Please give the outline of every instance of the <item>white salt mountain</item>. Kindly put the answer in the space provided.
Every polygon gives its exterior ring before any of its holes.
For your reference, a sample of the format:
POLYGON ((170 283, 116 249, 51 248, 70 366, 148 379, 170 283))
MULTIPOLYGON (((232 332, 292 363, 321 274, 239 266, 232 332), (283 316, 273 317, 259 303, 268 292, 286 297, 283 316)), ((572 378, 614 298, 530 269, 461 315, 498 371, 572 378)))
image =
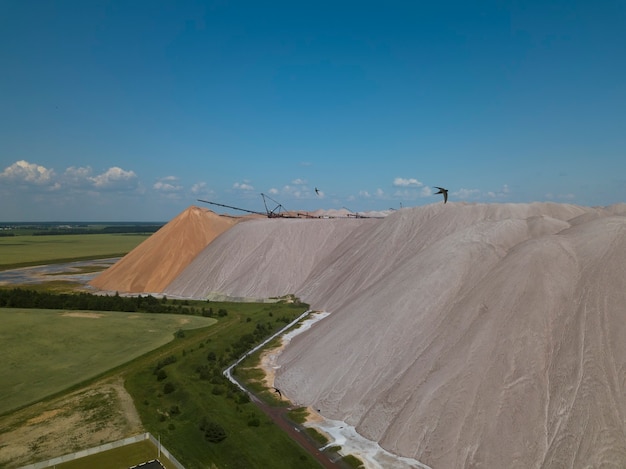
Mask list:
POLYGON ((324 416, 345 421, 391 452, 416 459, 434 468, 482 468, 626 467, 626 205, 598 208, 543 203, 474 205, 450 203, 400 210, 383 219, 251 220, 234 226, 211 242, 165 290, 165 294, 201 298, 216 292, 227 296, 260 298, 294 293, 313 307, 333 313, 310 330, 294 338, 280 357, 275 384, 290 401, 319 408, 324 416))

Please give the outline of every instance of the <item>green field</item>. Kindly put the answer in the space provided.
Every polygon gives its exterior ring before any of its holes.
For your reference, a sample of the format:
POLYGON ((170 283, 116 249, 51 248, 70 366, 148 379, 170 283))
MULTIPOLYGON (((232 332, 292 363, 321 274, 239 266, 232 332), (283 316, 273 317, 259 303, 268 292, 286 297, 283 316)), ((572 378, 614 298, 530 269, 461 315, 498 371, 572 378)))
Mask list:
POLYGON ((48 264, 73 261, 74 260, 93 259, 123 256, 149 237, 147 234, 74 234, 69 235, 35 236, 27 235, 8 237, 0 237, 0 269, 6 269, 41 264, 48 264))
POLYGON ((158 458, 159 460, 166 469, 175 469, 175 466, 162 454, 158 457, 158 450, 150 440, 143 441, 82 458, 69 462, 58 464, 54 467, 58 469, 83 469, 87 467, 91 469, 127 468, 158 458))
MULTIPOLYGON (((292 469, 318 468, 319 464, 222 375, 223 369, 265 337, 276 331, 307 309, 307 305, 295 303, 221 303, 211 301, 210 306, 217 314, 219 320, 198 316, 138 313, 84 312, 4 308, 0 308, 0 352, 4 358, 0 362, 0 414, 5 422, 22 413, 11 411, 33 402, 40 402, 23 410, 29 412, 54 395, 58 396, 97 376, 122 378, 135 404, 145 430, 160 436, 163 443, 188 469, 214 467, 292 469), (216 442, 207 437, 207 426, 224 430, 225 439, 216 442), (186 332, 173 341, 174 333, 182 328, 186 332)), ((19 236, 0 238, 0 270, 17 267, 121 256, 140 244, 149 235, 100 234, 46 236, 19 236)), ((112 402, 98 400, 89 403, 96 415, 110 415, 112 402)), ((258 384, 249 383, 264 400, 280 405, 273 393, 258 384)), ((90 467, 110 467, 111 459, 107 456, 90 467)), ((181 307, 201 310, 208 305, 192 303, 181 307)), ((54 289, 48 283, 40 287, 46 291, 54 289)), ((19 425, 30 427, 28 418, 19 425)), ((38 440, 25 443, 37 447, 38 440)), ((71 447, 74 452, 85 447, 71 447)))
POLYGON ((101 313, 85 312, 3 308, 0 311, 0 357, 0 377, 0 415, 63 390, 129 361, 171 341, 177 330, 204 327, 215 323, 216 319, 185 315, 105 312, 101 313))
MULTIPOLYGON (((197 469, 215 466, 248 469, 292 469, 320 468, 319 464, 272 421, 239 390, 222 376, 222 370, 240 354, 244 343, 247 351, 263 335, 270 334, 298 316, 306 309, 306 305, 288 304, 262 304, 252 303, 224 304, 212 303, 214 309, 225 308, 229 312, 214 327, 190 331, 185 337, 159 350, 161 356, 168 354, 176 358, 174 362, 162 367, 166 377, 161 380, 155 373, 157 359, 145 360, 145 364, 134 362, 132 372, 127 373, 126 388, 132 396, 146 430, 161 437, 161 441, 187 469, 197 469), (200 427, 204 420, 224 430, 225 438, 219 442, 209 441, 200 427)), ((271 390, 266 389, 258 394, 263 398, 280 406, 271 390)))

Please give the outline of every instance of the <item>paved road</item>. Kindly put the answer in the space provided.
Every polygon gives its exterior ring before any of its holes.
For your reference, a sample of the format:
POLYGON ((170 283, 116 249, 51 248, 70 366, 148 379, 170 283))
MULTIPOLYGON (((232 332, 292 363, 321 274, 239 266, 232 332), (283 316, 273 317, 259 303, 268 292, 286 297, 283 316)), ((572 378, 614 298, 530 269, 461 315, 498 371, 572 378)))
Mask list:
POLYGON ((294 423, 288 419, 287 414, 288 409, 281 407, 273 407, 265 403, 239 382, 232 374, 232 370, 236 366, 247 356, 264 346, 270 341, 292 327, 312 311, 306 311, 300 316, 247 353, 224 371, 224 375, 231 381, 250 396, 252 402, 256 405, 267 415, 294 440, 299 443, 301 447, 311 454, 324 468, 333 469, 344 469, 348 466, 340 460, 340 456, 335 453, 328 454, 319 450, 316 442, 309 437, 302 427, 294 423), (338 459, 336 462, 334 458, 338 459))
POLYGON ((340 456, 336 453, 326 453, 319 450, 317 444, 303 431, 302 427, 297 426, 287 418, 287 409, 283 407, 272 407, 258 399, 255 395, 250 394, 252 401, 295 441, 315 458, 325 468, 331 469, 346 468, 347 466, 340 461, 340 456), (339 461, 334 461, 335 457, 339 461))

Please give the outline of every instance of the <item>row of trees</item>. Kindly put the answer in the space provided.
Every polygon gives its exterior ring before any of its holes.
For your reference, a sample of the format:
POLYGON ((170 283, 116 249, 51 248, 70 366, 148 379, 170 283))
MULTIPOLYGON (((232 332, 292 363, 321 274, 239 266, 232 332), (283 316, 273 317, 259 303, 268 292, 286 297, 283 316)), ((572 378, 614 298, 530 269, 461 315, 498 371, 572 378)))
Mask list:
MULTIPOLYGON (((112 295, 96 295, 84 292, 71 294, 63 293, 54 293, 18 288, 4 290, 0 289, 0 307, 50 309, 133 312, 188 314, 199 314, 205 316, 213 316, 213 309, 209 307, 198 307, 190 306, 188 301, 182 300, 169 300, 165 297, 161 299, 156 298, 151 295, 141 296, 123 297, 118 294, 112 295)), ((216 315, 223 317, 227 315, 227 310, 220 308, 216 315)))
POLYGON ((118 226, 108 226, 101 228, 54 228, 38 231, 32 233, 33 236, 63 235, 72 234, 151 234, 159 230, 164 225, 122 225, 118 226))

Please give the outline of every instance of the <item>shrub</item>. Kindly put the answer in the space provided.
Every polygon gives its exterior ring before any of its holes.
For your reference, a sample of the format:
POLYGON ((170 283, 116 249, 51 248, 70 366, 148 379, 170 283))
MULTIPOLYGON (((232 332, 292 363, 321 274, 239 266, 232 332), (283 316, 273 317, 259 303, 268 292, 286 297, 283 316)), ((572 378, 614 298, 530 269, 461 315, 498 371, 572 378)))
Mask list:
POLYGON ((361 469, 365 467, 360 459, 351 454, 348 454, 342 458, 342 461, 348 465, 350 467, 357 469, 361 469))
POLYGON ((223 427, 217 423, 212 421, 205 416, 201 421, 199 426, 200 430, 204 432, 204 436, 207 441, 214 443, 218 443, 224 440, 227 436, 225 431, 223 427))
POLYGON ((164 367, 177 361, 176 357, 173 355, 169 355, 169 356, 161 360, 157 363, 156 370, 159 370, 164 367))
POLYGON ((163 393, 165 394, 169 394, 175 391, 175 387, 172 382, 168 382, 164 384, 163 393))

